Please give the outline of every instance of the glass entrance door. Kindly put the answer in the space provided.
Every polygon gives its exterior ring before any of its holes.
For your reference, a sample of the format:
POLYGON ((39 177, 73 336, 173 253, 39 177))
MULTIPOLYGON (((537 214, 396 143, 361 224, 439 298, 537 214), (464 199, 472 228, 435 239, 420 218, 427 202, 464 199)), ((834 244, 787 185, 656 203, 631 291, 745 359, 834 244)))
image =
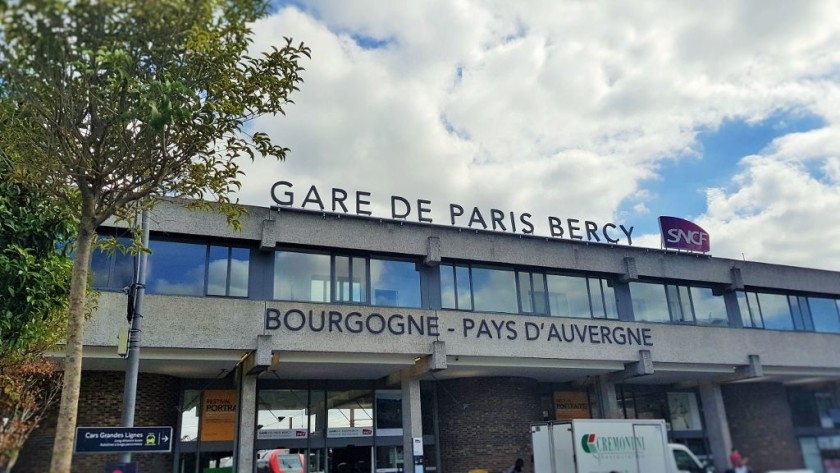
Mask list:
POLYGON ((359 447, 355 446, 329 448, 328 456, 329 468, 329 473, 372 473, 373 458, 372 447, 366 446, 359 447))

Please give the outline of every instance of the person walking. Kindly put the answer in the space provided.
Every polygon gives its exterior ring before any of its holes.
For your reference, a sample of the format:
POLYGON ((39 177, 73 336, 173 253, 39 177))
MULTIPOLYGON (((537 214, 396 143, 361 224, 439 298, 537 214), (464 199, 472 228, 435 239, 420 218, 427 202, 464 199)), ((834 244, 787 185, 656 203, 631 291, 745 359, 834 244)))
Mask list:
POLYGON ((751 473, 751 469, 747 466, 748 458, 742 456, 736 447, 733 447, 729 456, 729 460, 732 467, 730 471, 734 473, 751 473))
POLYGON ((508 468, 505 472, 506 473, 522 473, 524 465, 524 460, 521 458, 517 458, 514 464, 508 468))

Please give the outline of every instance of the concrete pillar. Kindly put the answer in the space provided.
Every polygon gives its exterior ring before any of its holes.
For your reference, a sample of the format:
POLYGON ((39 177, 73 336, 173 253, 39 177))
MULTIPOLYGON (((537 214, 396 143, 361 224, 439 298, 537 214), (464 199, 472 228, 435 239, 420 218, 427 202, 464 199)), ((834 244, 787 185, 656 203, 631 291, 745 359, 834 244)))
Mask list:
POLYGON ((403 448, 404 470, 407 473, 414 471, 413 458, 413 438, 416 437, 422 438, 423 434, 422 428, 421 407, 420 380, 412 378, 409 374, 404 371, 401 378, 402 401, 403 448))
POLYGON ((234 441, 234 451, 235 473, 254 473, 256 465, 254 451, 256 430, 257 382, 257 376, 248 375, 242 368, 237 369, 238 384, 237 423, 234 441))
POLYGON ((703 414, 713 462, 717 471, 724 471, 729 468, 728 456, 732 446, 732 442, 720 385, 711 383, 704 383, 699 386, 703 414))
POLYGON ((596 378, 597 410, 599 418, 606 419, 617 419, 622 417, 619 410, 614 382, 608 380, 606 375, 601 375, 596 378))

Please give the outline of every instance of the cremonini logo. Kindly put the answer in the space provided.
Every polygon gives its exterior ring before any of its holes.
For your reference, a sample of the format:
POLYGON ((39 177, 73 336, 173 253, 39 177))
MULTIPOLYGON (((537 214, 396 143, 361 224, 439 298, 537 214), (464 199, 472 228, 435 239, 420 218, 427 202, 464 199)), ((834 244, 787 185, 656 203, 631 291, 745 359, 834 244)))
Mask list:
POLYGON ((581 445, 584 451, 591 454, 599 452, 596 445, 596 434, 584 434, 581 439, 581 445))
POLYGON ((581 446, 584 452, 598 456, 597 454, 623 454, 642 451, 646 450, 644 437, 628 436, 614 436, 598 437, 593 433, 589 433, 581 436, 581 446))

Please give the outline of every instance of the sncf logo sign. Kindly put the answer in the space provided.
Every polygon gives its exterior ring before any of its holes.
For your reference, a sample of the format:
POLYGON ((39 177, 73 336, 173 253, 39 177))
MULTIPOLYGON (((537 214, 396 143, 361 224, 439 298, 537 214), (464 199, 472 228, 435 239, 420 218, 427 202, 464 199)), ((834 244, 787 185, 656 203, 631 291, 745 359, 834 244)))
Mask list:
POLYGON ((665 248, 704 252, 710 251, 710 238, 708 232, 699 226, 689 221, 675 217, 659 216, 659 223, 663 245, 665 248))

